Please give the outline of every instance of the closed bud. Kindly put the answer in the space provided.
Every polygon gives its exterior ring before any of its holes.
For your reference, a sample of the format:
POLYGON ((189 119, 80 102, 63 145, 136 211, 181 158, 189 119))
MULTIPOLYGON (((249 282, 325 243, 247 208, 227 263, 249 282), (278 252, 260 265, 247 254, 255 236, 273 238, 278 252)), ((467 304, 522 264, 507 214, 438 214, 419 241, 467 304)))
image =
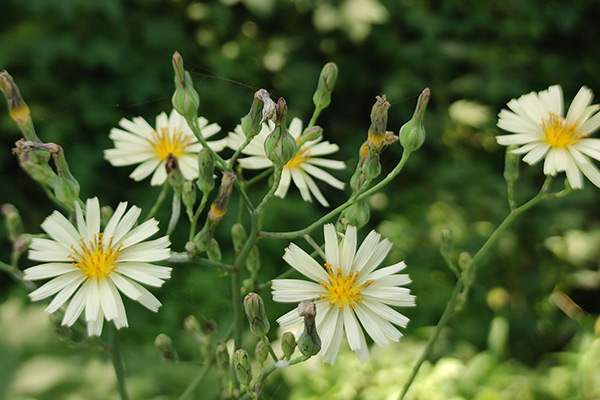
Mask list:
POLYGON ((328 62, 323 68, 320 74, 316 90, 313 96, 313 102, 316 108, 320 110, 324 109, 330 104, 332 92, 337 79, 338 72, 338 68, 336 64, 332 62, 328 62))
POLYGON ((16 255, 19 256, 23 254, 28 250, 32 240, 33 236, 30 234, 25 233, 20 235, 16 238, 16 239, 13 244, 13 250, 16 255))
POLYGON ((281 345, 284 359, 289 360, 294 352, 297 344, 293 332, 284 332, 281 338, 281 345))
POLYGON ((238 254, 242 249, 247 240, 247 235, 244 226, 241 224, 237 223, 232 226, 231 231, 233 245, 235 253, 238 254))
POLYGON ((262 366, 266 360, 269 354, 269 350, 263 341, 258 341, 255 348, 255 357, 257 362, 262 366))
POLYGON ((207 196, 213 189, 215 184, 214 181, 214 159, 212 155, 207 149, 203 148, 199 151, 198 155, 199 177, 198 176, 197 184, 198 188, 207 196))
POLYGON ((173 66, 175 73, 174 81, 175 83, 175 91, 172 97, 173 108, 181 115, 188 120, 196 118, 199 105, 199 96, 193 87, 193 83, 190 73, 184 70, 183 60, 181 56, 178 52, 175 52, 172 59, 173 66))
POLYGON ((264 303, 261 297, 255 293, 250 293, 245 296, 243 303, 244 307, 250 326, 250 331, 258 337, 265 337, 270 328, 270 324, 266 315, 264 303))
POLYGON ((35 132, 32 121, 29 108, 22 97, 19 89, 12 77, 7 71, 0 72, 0 89, 4 94, 7 100, 10 115, 17 125, 27 140, 35 141, 39 142, 40 140, 35 132))
POLYGON ((212 261, 217 261, 215 262, 221 261, 222 256, 219 244, 215 238, 211 238, 206 251, 207 253, 207 257, 212 261))
POLYGON ((459 266, 463 271, 469 269, 469 268, 471 264, 471 257, 469 253, 467 252, 463 252, 459 254, 458 262, 459 266))
POLYGON ((443 255, 450 255, 453 249, 453 243, 454 245, 452 231, 448 228, 444 228, 441 232, 440 253, 443 255))
POLYGON ((217 366, 221 372, 227 374, 229 370, 230 366, 230 358, 226 344, 222 342, 217 342, 215 350, 215 358, 217 366))
POLYGON ((298 309, 299 315, 304 318, 304 328, 298 340, 297 344, 300 351, 304 356, 309 357, 317 354, 321 348, 321 340, 317 332, 315 320, 316 316, 316 307, 314 303, 309 301, 304 301, 299 304, 298 309))
POLYGON ((172 153, 168 153, 166 161, 167 178, 168 184, 176 190, 180 190, 185 180, 184 176, 179 168, 178 162, 178 158, 172 153))
POLYGON ((195 204, 196 200, 196 188, 193 182, 185 180, 183 184, 182 189, 182 201, 189 213, 193 214, 193 208, 195 204))
POLYGON ((265 103, 262 99, 266 97, 272 102, 268 93, 265 89, 261 89, 256 92, 249 113, 241 119, 241 125, 242 131, 247 139, 250 139, 256 136, 261 130, 264 119, 263 116, 263 111, 265 103))
POLYGON ((260 268, 260 254, 257 245, 253 246, 246 259, 245 264, 250 273, 255 277, 257 273, 260 268))
POLYGON ((321 139, 322 138, 323 130, 320 126, 313 126, 311 127, 307 127, 299 138, 297 142, 297 148, 301 148, 305 143, 321 139))
POLYGON ((267 157, 274 165, 283 167, 287 162, 293 158, 297 149, 295 138, 288 132, 286 125, 287 104, 283 98, 280 98, 276 106, 276 115, 275 128, 267 137, 264 143, 264 147, 267 157))
POLYGON ((4 223, 8 238, 11 243, 14 243, 17 239, 23 232, 23 226, 21 217, 18 210, 14 205, 10 204, 3 204, 0 208, 0 210, 4 217, 4 223))
POLYGON ((518 179, 519 175, 519 171, 520 155, 513 153, 513 150, 517 148, 517 146, 513 145, 507 147, 505 157, 505 161, 504 178, 507 183, 513 183, 518 179))
POLYGON ((361 167, 361 170, 364 174, 368 180, 372 180, 379 176, 381 172, 381 168, 379 152, 375 149, 373 145, 369 143, 367 147, 368 151, 367 155, 361 167))
POLYGON ((56 186, 57 176, 48 163, 49 156, 46 152, 45 156, 42 152, 37 151, 35 152, 25 152, 17 154, 21 168, 35 181, 42 186, 49 188, 53 188, 56 186))
POLYGON ((348 207, 343 214, 343 218, 345 218, 347 222, 345 226, 350 225, 357 227, 358 230, 365 225, 369 221, 370 215, 370 209, 365 199, 362 199, 348 207))
POLYGON ((196 337, 200 337, 202 334, 202 330, 199 322, 192 314, 184 319, 183 325, 185 331, 196 337))
POLYGON ((239 349, 234 352, 233 358, 233 362, 236 376, 240 384, 245 385, 249 385, 251 381, 253 376, 252 372, 251 363, 247 352, 243 349, 239 349))
POLYGON ((368 137, 369 141, 375 150, 380 151, 386 143, 385 142, 387 129, 388 111, 390 104, 387 100, 385 95, 375 97, 376 101, 372 108, 370 116, 371 122, 368 132, 368 137))
POLYGON ((224 171, 217 197, 211 205, 207 218, 207 222, 213 230, 215 226, 226 213, 229 200, 231 196, 233 186, 236 176, 233 172, 224 171))
POLYGON ((428 87, 420 94, 415 111, 411 120, 402 126, 399 133, 400 138, 400 142, 404 149, 409 152, 416 150, 421 147, 425 140, 426 135, 423 123, 425 111, 430 98, 430 91, 428 87))
POLYGON ((173 362, 177 360, 178 356, 175 350, 173 343, 171 339, 167 334, 161 333, 156 337, 155 342, 155 347, 160 351, 163 362, 173 362))

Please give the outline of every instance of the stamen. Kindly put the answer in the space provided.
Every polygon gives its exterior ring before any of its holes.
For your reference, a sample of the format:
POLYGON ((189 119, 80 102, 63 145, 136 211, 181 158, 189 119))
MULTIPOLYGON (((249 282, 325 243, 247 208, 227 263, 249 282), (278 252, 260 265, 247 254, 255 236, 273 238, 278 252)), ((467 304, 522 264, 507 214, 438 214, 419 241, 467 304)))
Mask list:
POLYGON ((328 280, 326 284, 321 281, 317 282, 328 291, 327 295, 321 294, 319 299, 329 299, 329 306, 338 305, 341 310, 346 306, 356 308, 356 303, 362 302, 364 298, 362 291, 373 283, 375 280, 368 280, 358 286, 357 284, 360 271, 354 271, 347 275, 343 274, 340 267, 335 272, 329 263, 324 263, 328 274, 328 280))
POLYGON ((183 154, 186 148, 190 143, 191 141, 188 136, 181 131, 174 131, 172 135, 168 127, 164 127, 160 128, 160 132, 156 131, 152 132, 152 139, 148 139, 155 151, 158 157, 163 160, 167 159, 169 153, 173 154, 174 156, 179 157, 183 154))
POLYGON ((74 254, 67 256, 74 261, 71 264, 80 269, 85 276, 89 277, 106 277, 118 267, 115 264, 119 257, 119 253, 122 246, 121 242, 117 248, 113 248, 113 237, 110 238, 107 247, 103 242, 103 233, 97 233, 87 244, 82 237, 79 241, 77 250, 74 245, 70 246, 74 254))
POLYGON ((290 168, 295 168, 302 164, 306 162, 311 158, 310 154, 310 150, 309 147, 303 147, 297 151, 293 158, 289 160, 286 166, 290 168))
POLYGON ((546 138, 546 142, 553 147, 564 148, 578 143, 581 138, 588 136, 581 133, 576 124, 569 124, 566 119, 553 113, 549 113, 549 117, 543 120, 542 125, 544 133, 546 138))

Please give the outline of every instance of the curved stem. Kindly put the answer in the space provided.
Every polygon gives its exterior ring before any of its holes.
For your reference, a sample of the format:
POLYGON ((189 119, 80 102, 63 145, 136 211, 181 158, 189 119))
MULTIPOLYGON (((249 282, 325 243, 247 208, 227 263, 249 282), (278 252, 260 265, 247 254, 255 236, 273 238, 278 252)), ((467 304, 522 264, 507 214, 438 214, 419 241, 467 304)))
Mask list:
POLYGON ((144 219, 146 220, 149 219, 155 215, 165 198, 167 193, 170 186, 166 180, 163 186, 163 187, 156 200, 154 204, 144 219))
POLYGON ((229 161, 229 169, 233 169, 235 162, 244 149, 249 145, 253 138, 246 138, 244 142, 235 152, 229 161))
POLYGON ((194 237, 199 217, 203 210, 207 201, 208 197, 207 193, 203 193, 203 195, 200 204, 190 221, 190 229, 188 241, 192 241, 194 237))
POLYGON ((116 374, 118 390, 122 400, 128 400, 129 398, 126 386, 125 377, 124 365, 120 351, 120 348, 118 338, 118 332, 114 324, 110 324, 112 329, 112 356, 113 366, 116 374))

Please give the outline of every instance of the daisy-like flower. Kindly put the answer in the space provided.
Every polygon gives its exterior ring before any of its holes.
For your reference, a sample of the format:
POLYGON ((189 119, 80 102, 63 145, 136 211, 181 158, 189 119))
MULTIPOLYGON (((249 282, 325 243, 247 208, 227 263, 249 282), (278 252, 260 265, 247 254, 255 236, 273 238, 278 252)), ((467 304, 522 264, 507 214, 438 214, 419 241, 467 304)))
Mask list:
POLYGON ((502 145, 514 145, 521 146, 512 151, 517 154, 525 154, 522 160, 532 165, 545 158, 543 171, 545 175, 555 175, 560 172, 565 172, 571 187, 576 189, 584 187, 581 172, 596 186, 600 188, 600 171, 590 159, 600 160, 600 140, 587 137, 600 127, 600 105, 590 105, 594 92, 583 86, 573 100, 565 117, 563 110, 563 95, 561 86, 555 85, 538 93, 532 92, 510 101, 507 105, 511 111, 504 109, 499 113, 498 127, 514 134, 497 136, 497 142, 502 145))
MULTIPOLYGON (((319 167, 334 169, 345 169, 345 162, 321 158, 317 156, 332 154, 340 148, 335 144, 317 139, 303 144, 301 148, 297 150, 296 155, 283 167, 281 181, 275 193, 278 197, 285 198, 292 180, 298 188, 304 201, 312 201, 311 193, 322 206, 330 206, 322 194, 312 177, 319 179, 338 189, 344 189, 344 183, 319 167)), ((264 147, 265 140, 274 127, 273 121, 268 121, 268 125, 264 123, 261 131, 242 152, 250 157, 238 159, 239 165, 246 169, 261 169, 271 167, 273 163, 267 158, 264 147)), ((233 132, 229 132, 227 145, 234 150, 239 148, 246 140, 239 124, 233 132)), ((294 117, 288 128, 289 132, 297 141, 302 133, 302 121, 294 117)))
POLYGON ((129 325, 120 292, 154 312, 161 306, 160 301, 138 282, 159 288, 170 275, 171 268, 150 263, 167 259, 170 255, 170 242, 166 236, 150 241, 144 241, 158 231, 158 221, 151 219, 133 228, 141 212, 140 208, 133 206, 126 212, 127 202, 121 202, 104 229, 100 232, 100 206, 97 198, 87 199, 85 217, 78 203, 76 203, 76 227, 57 211, 45 219, 41 226, 51 239, 33 238, 30 248, 29 259, 45 263, 24 270, 26 280, 52 279, 28 295, 34 302, 55 295, 45 311, 53 313, 69 300, 61 325, 72 326, 84 310, 88 334, 99 336, 102 331, 104 320, 112 321, 118 329, 129 325))
MULTIPOLYGON (((339 243, 333 224, 325 224, 324 229, 326 262, 323 267, 302 249, 291 243, 283 257, 288 264, 314 282, 294 279, 278 279, 271 281, 274 301, 296 303, 306 300, 314 300, 316 307, 316 327, 322 342, 321 354, 325 362, 334 364, 344 333, 350 346, 361 362, 369 361, 369 353, 362 327, 377 345, 383 346, 392 341, 398 341, 402 335, 394 325, 406 327, 409 319, 389 306, 398 306, 407 307, 415 305, 415 298, 406 287, 399 287, 411 282, 407 274, 396 274, 407 266, 402 262, 378 269, 377 268, 387 255, 391 248, 391 243, 374 231, 370 232, 357 250, 357 229, 350 225, 339 243)), ((293 328, 303 321, 295 309, 280 317, 277 321, 284 329, 293 328)))
MULTIPOLYGON (((114 166, 122 166, 139 164, 129 176, 136 181, 140 181, 152 174, 151 185, 155 186, 163 184, 167 178, 166 163, 169 152, 177 157, 179 167, 184 177, 189 180, 193 180, 199 176, 198 163, 197 159, 198 153, 203 147, 189 127, 184 117, 173 110, 169 116, 163 112, 156 117, 156 124, 154 128, 141 117, 136 117, 132 120, 122 119, 118 122, 122 129, 116 128, 111 129, 109 136, 114 142, 115 148, 105 150, 104 157, 114 166)), ((210 138, 221 130, 220 126, 215 123, 209 124, 207 118, 201 117, 197 121, 203 137, 210 138)), ((226 144, 226 139, 208 142, 209 146, 216 151, 222 150, 226 144)))

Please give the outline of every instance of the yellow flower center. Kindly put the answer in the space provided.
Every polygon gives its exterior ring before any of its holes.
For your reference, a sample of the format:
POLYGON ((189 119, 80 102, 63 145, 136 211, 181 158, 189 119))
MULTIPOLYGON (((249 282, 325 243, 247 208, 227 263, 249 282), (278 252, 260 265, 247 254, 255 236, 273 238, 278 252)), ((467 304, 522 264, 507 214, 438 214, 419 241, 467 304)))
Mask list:
POLYGON ((329 306, 338 305, 341 310, 347 305, 353 308, 355 308, 357 302, 362 302, 364 297, 362 291, 374 282, 373 280, 368 280, 357 286, 359 271, 353 271, 348 275, 344 275, 339 267, 335 272, 330 264, 324 263, 329 277, 327 283, 319 282, 319 284, 327 290, 328 294, 326 295, 320 295, 320 299, 329 299, 329 306))
POLYGON ((546 138, 546 142, 553 147, 558 148, 566 148, 577 143, 583 137, 588 136, 581 133, 576 124, 569 124, 566 119, 553 113, 550 113, 549 117, 543 120, 542 125, 544 133, 546 138))
POLYGON ((107 246, 103 245, 102 239, 103 233, 94 234, 94 238, 87 243, 82 237, 79 241, 77 250, 73 244, 71 248, 75 254, 69 256, 73 261, 73 265, 81 270, 84 275, 91 278, 107 277, 111 272, 117 268, 115 264, 119 257, 119 252, 122 246, 120 243, 117 248, 113 247, 113 238, 111 238, 107 246))
POLYGON ((297 151, 293 158, 289 160, 286 166, 290 168, 295 168, 302 164, 306 162, 311 158, 310 155, 310 149, 307 147, 303 147, 297 151))
POLYGON ((153 139, 149 140, 157 155, 160 159, 165 160, 167 159, 169 153, 170 153, 177 157, 180 157, 190 143, 190 140, 187 135, 180 131, 175 131, 171 132, 168 127, 162 127, 159 131, 155 131, 151 134, 153 139))

